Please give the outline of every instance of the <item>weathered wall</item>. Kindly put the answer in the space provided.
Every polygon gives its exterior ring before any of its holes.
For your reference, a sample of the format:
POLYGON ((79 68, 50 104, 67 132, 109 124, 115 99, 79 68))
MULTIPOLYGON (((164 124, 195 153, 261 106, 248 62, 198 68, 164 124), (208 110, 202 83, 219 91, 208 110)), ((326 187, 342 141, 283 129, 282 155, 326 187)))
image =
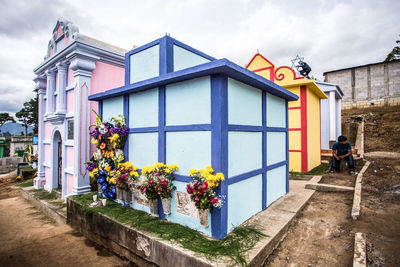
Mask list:
POLYGON ((354 107, 368 107, 372 105, 400 105, 400 61, 396 61, 392 62, 385 62, 335 71, 324 73, 326 83, 327 82, 334 83, 339 85, 344 93, 342 105, 343 109, 354 107))

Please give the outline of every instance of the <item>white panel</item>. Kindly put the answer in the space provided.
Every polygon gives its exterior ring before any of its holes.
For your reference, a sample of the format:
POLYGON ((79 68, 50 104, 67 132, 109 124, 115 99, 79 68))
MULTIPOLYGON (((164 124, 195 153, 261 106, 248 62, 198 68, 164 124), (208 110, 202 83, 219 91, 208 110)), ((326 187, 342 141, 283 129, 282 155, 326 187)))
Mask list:
POLYGON ((228 116, 229 124, 248 125, 262 126, 262 94, 261 90, 252 87, 245 84, 229 78, 228 81, 228 116))
POLYGON ((205 168, 206 165, 211 165, 211 132, 207 131, 192 131, 188 132, 166 132, 166 160, 167 164, 178 164, 179 168, 180 169, 178 173, 182 175, 188 175, 188 171, 192 168, 199 169, 205 168))
POLYGON ((174 71, 176 71, 187 68, 197 65, 205 63, 211 61, 199 55, 180 47, 176 45, 174 45, 174 71))
POLYGON ((286 193, 286 165, 279 167, 271 170, 267 172, 267 206, 268 206, 273 202, 286 193))
POLYGON ((130 95, 129 112, 129 128, 147 127, 158 126, 158 88, 153 89, 135 93, 130 95))
POLYGON ((158 133, 134 133, 129 135, 129 160, 132 164, 141 168, 152 165, 158 162, 158 133))
POLYGON ((286 127, 286 105, 285 100, 276 96, 267 93, 266 106, 266 110, 267 126, 272 127, 286 127))
POLYGON ((116 117, 120 115, 123 115, 123 98, 122 96, 120 97, 116 97, 108 99, 103 100, 103 113, 102 117, 103 121, 111 121, 109 120, 113 117, 116 117))
POLYGON ((262 210, 262 175, 258 175, 242 181, 229 185, 228 190, 229 199, 228 204, 228 232, 231 232, 234 228, 238 226, 249 218, 262 210))
MULTIPOLYGON (((188 216, 184 214, 177 212, 176 208, 178 207, 177 203, 176 192, 182 192, 186 193, 186 188, 187 182, 173 181, 173 183, 176 187, 176 191, 173 192, 171 202, 171 213, 170 215, 166 215, 166 219, 171 222, 178 223, 182 225, 184 225, 196 230, 202 232, 207 235, 210 236, 212 235, 211 230, 211 213, 209 213, 209 222, 208 226, 204 228, 200 225, 200 221, 198 218, 197 214, 193 214, 192 216, 188 216)), ((187 204, 189 205, 193 205, 194 206, 193 202, 191 202, 187 204)))
POLYGON ((254 170, 262 168, 262 132, 228 132, 228 173, 229 177, 248 172, 254 170))
POLYGON ((159 76, 159 44, 154 46, 146 49, 130 56, 130 82, 132 83, 159 76))
POLYGON ((210 79, 207 75, 207 77, 198 78, 169 85, 166 88, 166 125, 177 125, 200 124, 209 124, 211 120, 211 100, 210 79))
POLYGON ((267 132, 267 165, 269 165, 284 161, 286 160, 286 133, 284 132, 267 132))

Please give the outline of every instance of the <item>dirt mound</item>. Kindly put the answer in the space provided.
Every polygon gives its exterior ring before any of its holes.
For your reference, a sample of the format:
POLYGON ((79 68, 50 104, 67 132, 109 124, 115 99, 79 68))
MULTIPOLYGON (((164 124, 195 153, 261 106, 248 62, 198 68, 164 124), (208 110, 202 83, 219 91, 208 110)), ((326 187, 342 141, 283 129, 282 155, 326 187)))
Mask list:
POLYGON ((369 109, 362 109, 342 110, 342 120, 343 122, 351 118, 364 118, 365 124, 364 133, 365 139, 364 152, 375 151, 385 151, 400 152, 400 106, 395 106, 393 107, 380 107, 369 109))

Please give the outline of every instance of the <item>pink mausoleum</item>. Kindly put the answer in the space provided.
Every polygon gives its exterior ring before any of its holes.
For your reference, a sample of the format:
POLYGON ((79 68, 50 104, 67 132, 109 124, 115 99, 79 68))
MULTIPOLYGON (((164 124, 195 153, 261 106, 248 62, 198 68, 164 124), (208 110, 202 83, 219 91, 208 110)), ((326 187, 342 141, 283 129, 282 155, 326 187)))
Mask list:
POLYGON ((62 198, 74 194, 78 194, 90 191, 90 181, 88 173, 85 168, 84 163, 89 160, 93 148, 90 143, 88 128, 95 120, 95 115, 92 110, 98 111, 98 102, 89 102, 87 96, 124 85, 124 56, 127 51, 118 47, 108 44, 79 33, 79 29, 70 21, 59 19, 54 28, 48 46, 47 53, 42 63, 34 69, 36 86, 39 95, 38 134, 38 174, 34 181, 34 187, 38 189, 43 188, 49 191, 56 189, 61 189, 62 198))

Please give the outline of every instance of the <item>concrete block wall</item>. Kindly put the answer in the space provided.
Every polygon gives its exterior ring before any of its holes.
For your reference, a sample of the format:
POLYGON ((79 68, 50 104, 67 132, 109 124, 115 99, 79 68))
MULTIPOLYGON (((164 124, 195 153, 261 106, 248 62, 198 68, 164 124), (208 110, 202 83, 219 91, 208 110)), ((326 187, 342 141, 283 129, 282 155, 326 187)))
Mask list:
POLYGON ((364 107, 390 105, 400 105, 400 59, 399 61, 385 62, 338 70, 324 73, 326 83, 327 82, 334 83, 339 85, 344 93, 342 105, 342 109, 347 109, 355 107, 364 107))

